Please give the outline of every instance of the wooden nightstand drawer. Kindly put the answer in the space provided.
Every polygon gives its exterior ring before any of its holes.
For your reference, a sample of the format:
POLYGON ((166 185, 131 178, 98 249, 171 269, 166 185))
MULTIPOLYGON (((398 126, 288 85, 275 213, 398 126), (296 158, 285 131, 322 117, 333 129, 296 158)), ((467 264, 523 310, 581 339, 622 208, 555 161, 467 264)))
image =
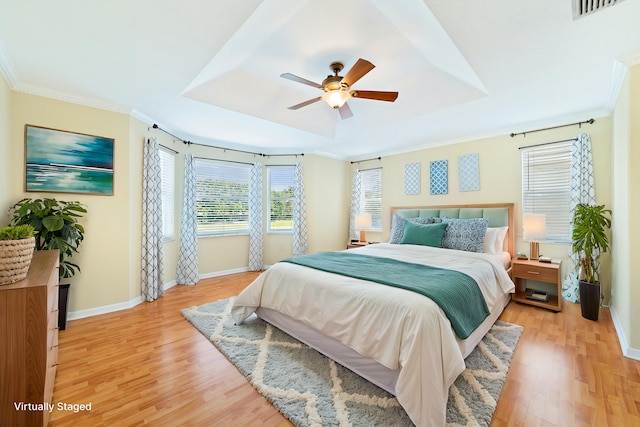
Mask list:
MULTIPOLYGON (((560 277, 560 263, 543 263, 533 260, 528 260, 512 259, 512 277, 516 287, 515 292, 512 298, 517 302, 545 308, 556 311, 561 311, 562 307, 562 302, 561 289, 562 285, 560 277), (532 295, 526 284, 527 280, 554 284, 556 289, 555 293, 552 292, 547 294, 547 300, 535 299, 531 299, 532 295)), ((536 288, 532 287, 533 289, 540 290, 536 288)))
POLYGON ((550 283, 557 283, 557 270, 544 267, 543 265, 523 264, 514 264, 514 277, 530 280, 533 280, 550 283))

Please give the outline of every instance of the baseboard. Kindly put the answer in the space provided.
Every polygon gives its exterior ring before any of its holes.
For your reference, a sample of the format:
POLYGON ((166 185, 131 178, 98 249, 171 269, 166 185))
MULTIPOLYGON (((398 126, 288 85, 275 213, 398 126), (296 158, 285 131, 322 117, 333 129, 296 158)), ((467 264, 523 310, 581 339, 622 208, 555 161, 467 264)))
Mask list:
POLYGON ((610 307, 610 311, 612 319, 619 341, 623 355, 628 358, 640 361, 640 349, 630 348, 627 339, 616 311, 615 311, 614 307, 610 307))
POLYGON ((134 307, 142 302, 142 296, 140 295, 130 301, 102 306, 94 308, 83 310, 76 311, 67 313, 67 320, 74 320, 109 313, 129 309, 134 307))
MULTIPOLYGON (((67 320, 74 320, 124 310, 132 308, 143 302, 142 296, 140 295, 128 301, 99 307, 71 312, 67 312, 67 320)), ((232 269, 208 273, 199 274, 199 278, 203 279, 216 277, 245 272, 249 271, 248 267, 232 269)), ((174 280, 165 284, 165 291, 173 287, 178 283, 174 280)))
POLYGON ((240 273, 249 271, 249 267, 244 267, 242 268, 232 269, 214 272, 200 274, 199 277, 201 279, 211 278, 216 277, 240 273))

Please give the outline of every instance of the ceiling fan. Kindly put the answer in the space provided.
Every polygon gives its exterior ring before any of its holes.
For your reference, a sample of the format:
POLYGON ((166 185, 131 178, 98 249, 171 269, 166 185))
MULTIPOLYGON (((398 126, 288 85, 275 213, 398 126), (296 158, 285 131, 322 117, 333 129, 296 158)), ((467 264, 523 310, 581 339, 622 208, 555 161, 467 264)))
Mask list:
POLYGON ((350 90, 351 86, 374 68, 375 66, 367 60, 360 58, 344 77, 337 75, 343 70, 344 66, 341 62, 334 62, 330 64, 330 68, 334 73, 334 75, 330 75, 319 84, 292 74, 288 73, 281 74, 281 77, 297 82, 321 89, 325 92, 322 96, 288 107, 291 110, 296 110, 319 101, 324 100, 332 107, 338 110, 342 119, 346 119, 352 117, 353 113, 346 102, 351 98, 360 98, 390 102, 394 102, 397 98, 399 92, 350 90))

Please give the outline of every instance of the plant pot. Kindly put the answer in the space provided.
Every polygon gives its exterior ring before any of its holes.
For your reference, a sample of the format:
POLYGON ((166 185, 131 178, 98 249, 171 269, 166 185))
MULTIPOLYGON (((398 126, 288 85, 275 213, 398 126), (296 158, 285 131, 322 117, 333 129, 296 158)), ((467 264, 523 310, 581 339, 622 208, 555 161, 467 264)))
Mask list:
POLYGON ((67 312, 69 290, 70 284, 59 284, 58 317, 58 324, 59 330, 66 330, 67 312))
POLYGON ((587 319, 597 321, 598 319, 601 296, 601 287, 599 283, 591 283, 580 280, 579 283, 579 293, 582 316, 587 319))
POLYGON ((0 285, 9 284, 22 280, 26 277, 30 265, 34 250, 35 244, 35 237, 18 240, 0 240, 0 285))

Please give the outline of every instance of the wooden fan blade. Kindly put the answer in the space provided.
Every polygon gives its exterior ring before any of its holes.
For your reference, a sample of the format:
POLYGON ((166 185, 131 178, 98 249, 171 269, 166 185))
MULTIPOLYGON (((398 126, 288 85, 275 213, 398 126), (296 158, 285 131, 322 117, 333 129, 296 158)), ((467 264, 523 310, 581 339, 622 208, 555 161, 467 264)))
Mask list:
POLYGON ((289 73, 285 73, 280 75, 280 77, 304 84, 321 89, 323 88, 323 86, 317 83, 311 81, 289 73))
POLYGON ((398 98, 398 92, 373 91, 365 91, 359 90, 357 91, 352 91, 351 96, 355 98, 362 98, 382 101, 393 102, 398 98))
POLYGON ((341 118, 343 120, 347 119, 353 116, 353 113, 348 104, 348 103, 345 102, 338 110, 341 118))
POLYGON ((366 60, 360 58, 354 65, 346 74, 340 82, 343 83, 350 87, 351 86, 375 67, 373 64, 366 60))
POLYGON ((321 97, 316 97, 318 98, 311 99, 307 101, 300 103, 290 107, 287 108, 290 110, 296 110, 319 101, 323 98, 321 97))

